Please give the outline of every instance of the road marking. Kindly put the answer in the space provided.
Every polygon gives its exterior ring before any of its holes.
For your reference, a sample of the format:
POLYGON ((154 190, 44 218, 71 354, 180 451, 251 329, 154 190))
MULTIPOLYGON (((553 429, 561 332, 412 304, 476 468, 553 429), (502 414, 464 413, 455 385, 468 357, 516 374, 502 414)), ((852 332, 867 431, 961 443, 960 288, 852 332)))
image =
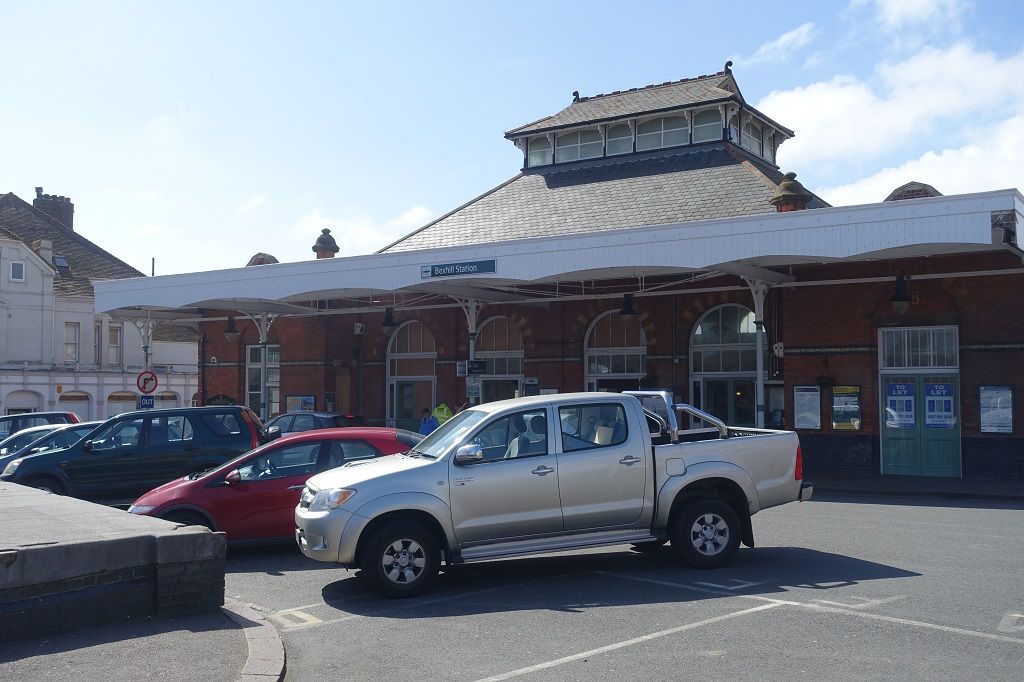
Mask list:
MULTIPOLYGON (((951 633, 1004 642, 1024 644, 1024 639, 998 635, 921 621, 917 621, 870 613, 847 607, 834 607, 816 603, 810 603, 793 600, 785 600, 757 595, 748 595, 702 588, 687 584, 639 577, 609 572, 596 571, 594 572, 625 579, 656 584, 740 599, 764 601, 774 605, 787 605, 798 606, 814 610, 847 615, 951 633)), ((1024 631, 1024 624, 1016 627, 1024 631)), ((1023 614, 1012 614, 1023 618, 1023 614)), ((1002 622, 1007 623, 1007 617, 1002 622)))
POLYGON ((1024 621, 1024 615, 1020 613, 1016 613, 1008 612, 1002 619, 997 629, 1001 632, 1017 632, 1024 631, 1024 622, 1017 624, 1017 621, 1024 621))
POLYGON ((772 603, 754 607, 652 633, 606 646, 523 668, 483 679, 477 682, 496 682, 551 668, 641 643, 698 628, 703 626, 778 607, 782 605, 772 603))
POLYGON ((902 600, 908 597, 900 595, 879 599, 871 599, 847 594, 847 598, 857 600, 861 600, 861 603, 855 604, 850 604, 839 602, 819 599, 811 600, 817 603, 851 609, 864 610, 886 603, 902 600))
POLYGON ((705 582, 696 582, 696 584, 731 591, 738 590, 762 584, 762 582, 747 582, 736 579, 731 579, 731 582, 738 584, 733 585, 723 585, 715 583, 705 582))

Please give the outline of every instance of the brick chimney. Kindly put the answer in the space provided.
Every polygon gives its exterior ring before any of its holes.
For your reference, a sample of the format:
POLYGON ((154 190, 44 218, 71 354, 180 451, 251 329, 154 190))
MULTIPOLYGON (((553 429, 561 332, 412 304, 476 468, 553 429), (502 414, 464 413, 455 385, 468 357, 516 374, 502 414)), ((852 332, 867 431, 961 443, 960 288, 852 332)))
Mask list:
POLYGON ((44 194, 42 187, 35 187, 36 197, 33 201, 33 206, 65 225, 70 229, 73 229, 73 222, 74 206, 69 197, 44 194))
POLYGON ((39 239, 33 241, 31 245, 32 250, 43 260, 49 265, 53 265, 53 241, 46 239, 39 239))
POLYGON ((802 210, 806 209, 807 204, 813 196, 796 179, 796 173, 788 172, 783 177, 774 196, 770 199, 770 203, 776 207, 777 212, 784 212, 802 210))
POLYGON ((317 259, 328 258, 333 258, 340 250, 335 240, 330 234, 330 229, 324 228, 312 248, 315 253, 317 259))

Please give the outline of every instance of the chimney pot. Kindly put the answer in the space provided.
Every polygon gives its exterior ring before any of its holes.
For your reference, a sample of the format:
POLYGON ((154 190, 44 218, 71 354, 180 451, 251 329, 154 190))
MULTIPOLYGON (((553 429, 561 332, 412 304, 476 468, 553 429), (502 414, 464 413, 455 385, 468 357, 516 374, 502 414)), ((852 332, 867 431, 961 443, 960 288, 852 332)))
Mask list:
POLYGON ((770 199, 770 203, 776 207, 777 212, 785 212, 805 209, 813 195, 804 188, 800 182, 796 180, 796 174, 788 171, 783 177, 777 188, 775 195, 770 199))
POLYGON ((333 258, 340 250, 335 240, 330 234, 330 229, 324 228, 312 248, 316 255, 317 259, 329 258, 333 258))

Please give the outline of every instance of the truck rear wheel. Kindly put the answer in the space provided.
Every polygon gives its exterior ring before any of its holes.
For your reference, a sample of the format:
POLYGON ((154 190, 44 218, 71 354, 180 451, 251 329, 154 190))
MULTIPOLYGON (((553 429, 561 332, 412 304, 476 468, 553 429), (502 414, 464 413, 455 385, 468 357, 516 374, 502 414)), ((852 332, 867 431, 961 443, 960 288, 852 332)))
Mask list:
POLYGON ((389 598, 399 598, 417 595, 427 589, 438 573, 440 566, 440 549, 439 544, 430 530, 415 522, 398 521, 384 525, 373 533, 362 550, 359 562, 361 570, 360 577, 369 588, 389 598))
POLYGON ((739 547, 741 531, 739 520, 732 508, 723 501, 711 498, 692 501, 676 516, 674 526, 670 529, 672 548, 682 560, 691 567, 702 569, 718 568, 728 563, 733 558, 739 547))

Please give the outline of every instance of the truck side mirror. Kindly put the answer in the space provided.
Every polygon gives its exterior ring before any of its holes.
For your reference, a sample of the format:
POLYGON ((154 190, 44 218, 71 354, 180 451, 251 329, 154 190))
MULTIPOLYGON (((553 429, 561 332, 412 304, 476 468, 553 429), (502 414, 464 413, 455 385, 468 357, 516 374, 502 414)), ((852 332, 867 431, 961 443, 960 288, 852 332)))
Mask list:
POLYGON ((482 447, 478 444, 467 444, 458 448, 455 457, 455 463, 461 465, 473 464, 483 461, 484 457, 482 447))

